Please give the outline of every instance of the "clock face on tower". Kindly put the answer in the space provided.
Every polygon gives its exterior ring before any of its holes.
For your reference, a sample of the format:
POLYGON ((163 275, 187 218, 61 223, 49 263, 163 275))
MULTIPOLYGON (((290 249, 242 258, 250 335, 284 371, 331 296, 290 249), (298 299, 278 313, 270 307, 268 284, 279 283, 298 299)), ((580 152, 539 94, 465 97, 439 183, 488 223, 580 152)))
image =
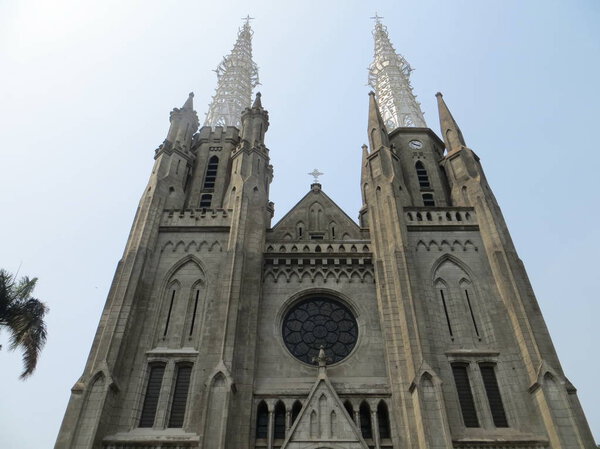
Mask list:
POLYGON ((421 141, 417 140, 412 140, 409 142, 409 146, 413 149, 418 149, 422 148, 423 144, 421 141))
POLYGON ((331 364, 342 360, 351 353, 356 344, 358 335, 358 326, 355 318, 350 309, 340 302, 332 298, 315 296, 304 300, 294 305, 285 315, 282 326, 282 334, 285 345, 292 355, 304 363, 314 364, 313 358, 318 355, 320 347, 323 346, 327 357, 331 358, 331 364))

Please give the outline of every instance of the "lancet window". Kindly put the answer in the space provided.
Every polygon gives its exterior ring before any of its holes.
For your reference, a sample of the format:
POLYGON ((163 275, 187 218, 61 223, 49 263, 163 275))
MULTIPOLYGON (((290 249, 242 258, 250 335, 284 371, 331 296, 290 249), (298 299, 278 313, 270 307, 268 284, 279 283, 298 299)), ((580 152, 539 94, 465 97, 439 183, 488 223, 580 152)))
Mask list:
POLYGON ((379 435, 381 439, 387 439, 391 438, 390 423, 388 409, 386 403, 382 400, 378 403, 377 412, 377 419, 378 425, 379 435))
POLYGON ((479 422, 470 383, 467 364, 455 363, 452 366, 452 370, 464 423, 466 427, 479 427, 479 422))
POLYGON ((428 188, 430 187, 430 183, 427 171, 422 161, 417 161, 415 165, 415 167, 420 188, 428 188))
POLYGON ((281 439, 285 438, 286 424, 286 410, 284 405, 280 400, 275 407, 274 414, 273 437, 276 439, 281 439))
POLYGON ((268 433, 269 415, 268 409, 266 403, 263 401, 261 401, 258 406, 257 410, 256 427, 256 438, 258 439, 267 438, 268 433))
POLYGON ((493 421, 496 427, 508 427, 508 424, 498 384, 495 372, 495 365, 488 363, 481 363, 479 366, 486 394, 488 400, 493 421))
POLYGON ((292 424, 295 422, 302 408, 302 405, 300 401, 295 401, 292 407, 292 411, 291 416, 292 420, 292 424))
POLYGON ((139 423, 139 427, 153 427, 157 410, 160 392, 165 369, 165 363, 156 363, 150 365, 150 367, 147 385, 139 423))
POLYGON ((373 437, 373 433, 371 419, 371 411, 368 402, 363 402, 360 406, 359 411, 360 421, 360 425, 361 431, 363 438, 370 439, 373 437))
MULTIPOLYGON (((448 258, 441 263, 435 271, 434 286, 436 301, 432 305, 430 311, 432 318, 438 322, 438 327, 447 327, 450 340, 459 342, 463 344, 472 344, 478 341, 482 341, 486 334, 486 329, 489 330, 489 319, 478 305, 479 301, 477 291, 471 277, 458 261, 448 258)), ((441 248, 452 248, 448 242, 441 241, 441 248)))
POLYGON ((216 179, 217 175, 217 171, 219 162, 219 158, 216 156, 212 156, 209 160, 207 167, 203 186, 203 190, 210 190, 214 189, 216 179))
POLYGON ((168 427, 175 428, 179 428, 183 427, 184 419, 188 396, 188 392, 190 384, 190 380, 192 369, 192 365, 188 363, 181 363, 177 365, 175 383, 172 400, 168 427))

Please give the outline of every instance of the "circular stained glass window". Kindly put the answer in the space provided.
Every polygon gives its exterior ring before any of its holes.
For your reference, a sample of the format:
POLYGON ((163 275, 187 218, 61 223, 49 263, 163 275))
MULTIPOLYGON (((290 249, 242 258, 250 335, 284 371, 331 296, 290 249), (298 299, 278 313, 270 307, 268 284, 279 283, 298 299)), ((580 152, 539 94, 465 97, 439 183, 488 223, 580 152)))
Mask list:
POLYGON ((358 335, 358 326, 355 318, 350 309, 340 302, 327 297, 311 297, 296 304, 288 311, 284 318, 282 328, 283 339, 288 350, 298 359, 309 364, 315 364, 313 358, 317 356, 321 345, 325 349, 326 356, 330 359, 329 363, 335 363, 343 359, 352 351, 356 344, 358 335))

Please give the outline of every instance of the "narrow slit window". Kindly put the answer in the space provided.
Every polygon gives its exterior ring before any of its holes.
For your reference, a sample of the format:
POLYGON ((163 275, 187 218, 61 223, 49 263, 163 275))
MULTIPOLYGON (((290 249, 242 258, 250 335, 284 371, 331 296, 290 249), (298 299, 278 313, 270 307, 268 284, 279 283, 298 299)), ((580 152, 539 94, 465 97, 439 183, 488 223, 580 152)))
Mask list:
POLYGON ((199 295, 200 291, 196 290, 195 300, 194 305, 193 313, 190 327, 189 336, 191 337, 193 333, 196 317, 198 307, 199 295))
POLYGON ((421 188, 429 188, 430 184, 428 176, 427 171, 424 165, 421 161, 417 161, 415 165, 418 180, 421 188))
POLYGON ((462 364, 452 364, 452 370, 456 386, 461 410, 465 426, 470 428, 479 427, 478 419, 469 379, 468 374, 467 366, 462 364))
POLYGON ((212 156, 209 160, 205 176, 204 181, 203 189, 207 190, 208 189, 214 189, 215 184, 217 175, 217 171, 219 162, 219 158, 216 156, 212 156))
POLYGON ((480 369, 481 373, 494 424, 497 427, 509 427, 508 424, 495 373, 494 365, 481 364, 480 369))
POLYGON ((480 336, 479 332, 474 313, 472 307, 470 299, 468 290, 466 288, 464 291, 470 313, 470 314, 477 337, 481 337, 480 336))
POLYGON ((187 364, 180 364, 177 368, 177 372, 171 407, 168 427, 173 428, 179 428, 183 427, 188 395, 192 366, 187 364))
POLYGON ((201 197, 200 204, 200 208, 209 208, 211 207, 212 199, 212 194, 202 194, 201 197))
POLYGON ((158 404, 161 386, 165 368, 165 364, 155 364, 150 367, 150 371, 140 418, 139 427, 149 428, 153 427, 158 404))
POLYGON ((426 193, 422 195, 422 197, 424 206, 429 207, 434 207, 435 205, 435 201, 432 193, 426 193))
POLYGON ((261 401, 261 402, 258 406, 257 410, 256 431, 256 439, 262 439, 267 438, 268 432, 268 427, 269 415, 267 406, 265 402, 261 401))
POLYGON ((450 336, 453 337, 453 332, 449 315, 446 300, 443 289, 440 289, 440 294, 442 302, 444 312, 449 332, 450 336))
POLYGON ((163 334, 163 337, 166 337, 168 330, 173 307, 176 293, 176 290, 174 289, 171 296, 167 317, 163 334))

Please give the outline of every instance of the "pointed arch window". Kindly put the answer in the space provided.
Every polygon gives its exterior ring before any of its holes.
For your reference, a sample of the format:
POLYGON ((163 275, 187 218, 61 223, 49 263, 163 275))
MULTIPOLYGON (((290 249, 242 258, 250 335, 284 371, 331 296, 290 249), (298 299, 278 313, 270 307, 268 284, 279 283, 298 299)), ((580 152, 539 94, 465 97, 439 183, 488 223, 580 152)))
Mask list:
POLYGON ((416 162, 415 167, 420 188, 429 188, 430 186, 430 182, 429 180, 427 171, 423 163, 420 160, 416 162))
POLYGON ((150 366, 150 370, 141 414, 139 423, 139 427, 151 428, 154 424, 163 377, 165 369, 165 363, 155 363, 150 366))
POLYGON ((266 403, 263 401, 261 401, 258 406, 257 410, 256 429, 256 438, 258 439, 267 438, 268 433, 269 415, 268 409, 266 403))
POLYGON ((274 414, 273 437, 276 439, 285 439, 286 421, 286 410, 284 405, 280 400, 275 407, 274 414))
POLYGON ((381 439, 387 439, 391 438, 390 425, 389 414, 387 405, 385 401, 381 400, 378 405, 377 410, 377 417, 379 434, 381 439))
POLYGON ((295 401, 292 407, 292 411, 291 416, 292 420, 292 424, 294 423, 299 415, 302 408, 302 406, 301 402, 297 400, 298 401, 295 401))
POLYGON ((216 179, 217 175, 217 171, 219 162, 219 158, 217 156, 213 156, 209 159, 204 180, 203 189, 206 190, 210 190, 214 189, 216 179))
POLYGON ((373 438, 372 426, 371 417, 371 411, 368 403, 364 402, 360 405, 359 411, 361 432, 364 439, 369 439, 373 438))
POLYGON ((173 428, 179 428, 183 427, 184 420, 192 369, 192 365, 187 363, 181 363, 177 365, 177 371, 174 390, 171 404, 171 408, 168 427, 173 428))
POLYGON ((346 410, 351 418, 354 423, 355 421, 355 416, 353 407, 350 401, 345 401, 344 404, 344 406, 346 410))

